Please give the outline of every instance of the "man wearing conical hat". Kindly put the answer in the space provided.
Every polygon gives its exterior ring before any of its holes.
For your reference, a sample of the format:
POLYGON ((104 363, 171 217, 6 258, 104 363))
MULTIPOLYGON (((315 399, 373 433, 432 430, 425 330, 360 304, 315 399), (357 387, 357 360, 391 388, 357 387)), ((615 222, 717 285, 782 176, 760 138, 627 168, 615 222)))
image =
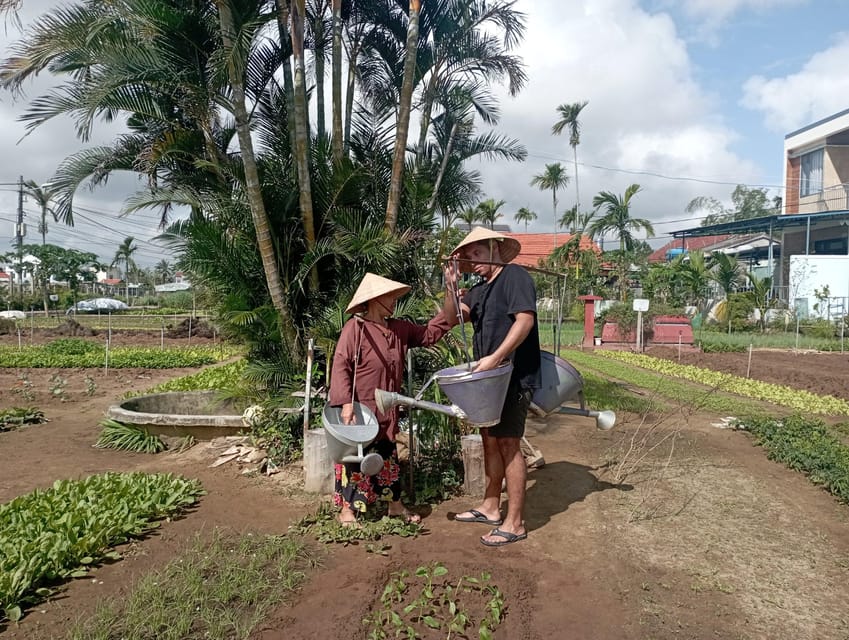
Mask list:
POLYGON ((520 243, 515 239, 482 227, 475 227, 456 247, 445 270, 446 286, 456 293, 458 272, 475 273, 482 279, 461 298, 455 294, 446 296, 449 300, 444 309, 446 316, 456 322, 457 315, 455 296, 459 302, 463 320, 473 324, 473 354, 479 371, 493 369, 506 360, 512 361, 513 370, 499 425, 480 429, 483 440, 486 486, 484 498, 479 505, 455 516, 456 521, 488 524, 496 527, 480 539, 485 546, 502 546, 527 538, 527 532, 523 519, 527 467, 520 446, 529 405, 534 390, 540 387, 540 352, 534 281, 524 268, 510 263, 521 250, 520 243), (506 480, 508 507, 502 518, 500 501, 502 480, 506 480))
POLYGON ((363 453, 377 452, 384 460, 384 469, 376 476, 363 476, 358 464, 335 464, 336 483, 333 502, 341 508, 338 518, 343 525, 357 525, 356 517, 366 511, 367 506, 379 500, 388 502, 388 515, 419 523, 420 517, 406 509, 400 499, 399 469, 395 439, 398 431, 398 410, 394 407, 384 414, 378 410, 374 398, 375 389, 397 392, 401 391, 407 348, 433 345, 450 330, 451 324, 445 317, 443 310, 424 326, 392 317, 397 299, 411 291, 409 286, 372 273, 366 273, 346 309, 347 313, 355 314, 344 326, 334 352, 328 399, 329 405, 341 407, 342 421, 347 424, 355 424, 354 402, 361 403, 370 409, 378 419, 379 431, 377 438, 363 453))

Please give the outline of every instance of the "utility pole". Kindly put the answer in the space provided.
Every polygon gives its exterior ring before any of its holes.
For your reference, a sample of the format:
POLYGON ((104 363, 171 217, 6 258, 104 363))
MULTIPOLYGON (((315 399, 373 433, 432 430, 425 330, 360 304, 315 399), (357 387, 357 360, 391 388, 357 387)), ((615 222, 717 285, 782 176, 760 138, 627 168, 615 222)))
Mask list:
POLYGON ((24 224, 24 212, 23 208, 24 194, 24 184, 23 177, 19 176, 19 183, 18 214, 16 228, 16 241, 18 252, 18 266, 19 288, 20 301, 21 311, 23 311, 23 291, 24 287, 23 276, 23 239, 26 232, 24 224))

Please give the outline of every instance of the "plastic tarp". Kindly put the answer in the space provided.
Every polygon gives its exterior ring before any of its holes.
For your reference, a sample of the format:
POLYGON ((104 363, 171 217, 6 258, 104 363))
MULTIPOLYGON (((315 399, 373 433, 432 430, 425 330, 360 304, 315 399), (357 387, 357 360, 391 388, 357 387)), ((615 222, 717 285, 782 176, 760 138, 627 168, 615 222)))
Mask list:
POLYGON ((128 305, 122 301, 110 298, 96 298, 77 302, 66 313, 71 313, 75 310, 79 312, 111 311, 129 309, 128 305))
POLYGON ((0 318, 3 318, 17 320, 22 320, 27 317, 25 312, 17 310, 5 310, 0 312, 0 318))

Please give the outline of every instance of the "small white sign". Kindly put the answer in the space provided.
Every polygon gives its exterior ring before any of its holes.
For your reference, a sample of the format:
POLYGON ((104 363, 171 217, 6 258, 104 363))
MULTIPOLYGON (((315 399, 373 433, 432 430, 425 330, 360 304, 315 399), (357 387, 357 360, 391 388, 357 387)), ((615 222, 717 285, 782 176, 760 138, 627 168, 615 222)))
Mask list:
POLYGON ((649 307, 649 299, 637 298, 633 300, 633 311, 643 312, 648 311, 649 307))
POLYGON ((59 300, 59 298, 58 294, 50 294, 49 296, 49 300, 55 302, 59 300))

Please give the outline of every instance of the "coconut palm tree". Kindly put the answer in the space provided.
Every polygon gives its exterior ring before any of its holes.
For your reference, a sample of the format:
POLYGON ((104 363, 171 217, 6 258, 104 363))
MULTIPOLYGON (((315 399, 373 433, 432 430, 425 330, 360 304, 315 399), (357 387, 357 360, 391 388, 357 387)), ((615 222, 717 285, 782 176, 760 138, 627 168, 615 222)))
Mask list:
POLYGON ((525 227, 525 233, 527 233, 528 223, 537 220, 537 214, 526 207, 521 207, 514 216, 515 221, 518 223, 524 223, 525 227))
POLYGON ((611 192, 604 191, 595 196, 593 200, 593 205, 596 210, 603 214, 599 217, 595 217, 589 225, 587 231, 592 238, 602 237, 607 233, 615 233, 619 239, 619 275, 620 297, 624 302, 625 296, 629 256, 635 245, 634 232, 643 230, 649 238, 654 235, 654 229, 650 222, 645 219, 631 217, 631 206, 633 197, 640 191, 640 185, 632 184, 625 191, 624 196, 620 196, 611 192))
MULTIPOLYGON (((580 205, 577 154, 577 147, 580 142, 580 124, 578 118, 581 111, 587 106, 588 102, 585 101, 576 103, 559 105, 557 108, 560 118, 552 127, 552 132, 559 136, 564 130, 568 129, 569 133, 569 143, 573 150, 573 154, 575 174, 576 199, 575 212, 580 211, 580 205)), ((575 229, 574 222, 571 230, 573 234, 575 229)))
POLYGON ((163 259, 156 264, 153 271, 155 278, 160 280, 163 283, 170 281, 173 277, 174 273, 171 263, 167 260, 163 259))
POLYGON ((569 179, 564 169, 560 163, 554 163, 545 165, 545 171, 541 174, 534 176, 531 181, 531 186, 536 186, 542 191, 548 190, 552 191, 553 216, 554 226, 554 240, 553 251, 557 248, 557 194, 558 189, 564 188, 568 185, 569 179))
POLYGON ((493 229, 496 221, 504 216, 497 211, 506 203, 505 199, 497 201, 491 198, 481 202, 476 206, 479 214, 479 219, 493 229))

